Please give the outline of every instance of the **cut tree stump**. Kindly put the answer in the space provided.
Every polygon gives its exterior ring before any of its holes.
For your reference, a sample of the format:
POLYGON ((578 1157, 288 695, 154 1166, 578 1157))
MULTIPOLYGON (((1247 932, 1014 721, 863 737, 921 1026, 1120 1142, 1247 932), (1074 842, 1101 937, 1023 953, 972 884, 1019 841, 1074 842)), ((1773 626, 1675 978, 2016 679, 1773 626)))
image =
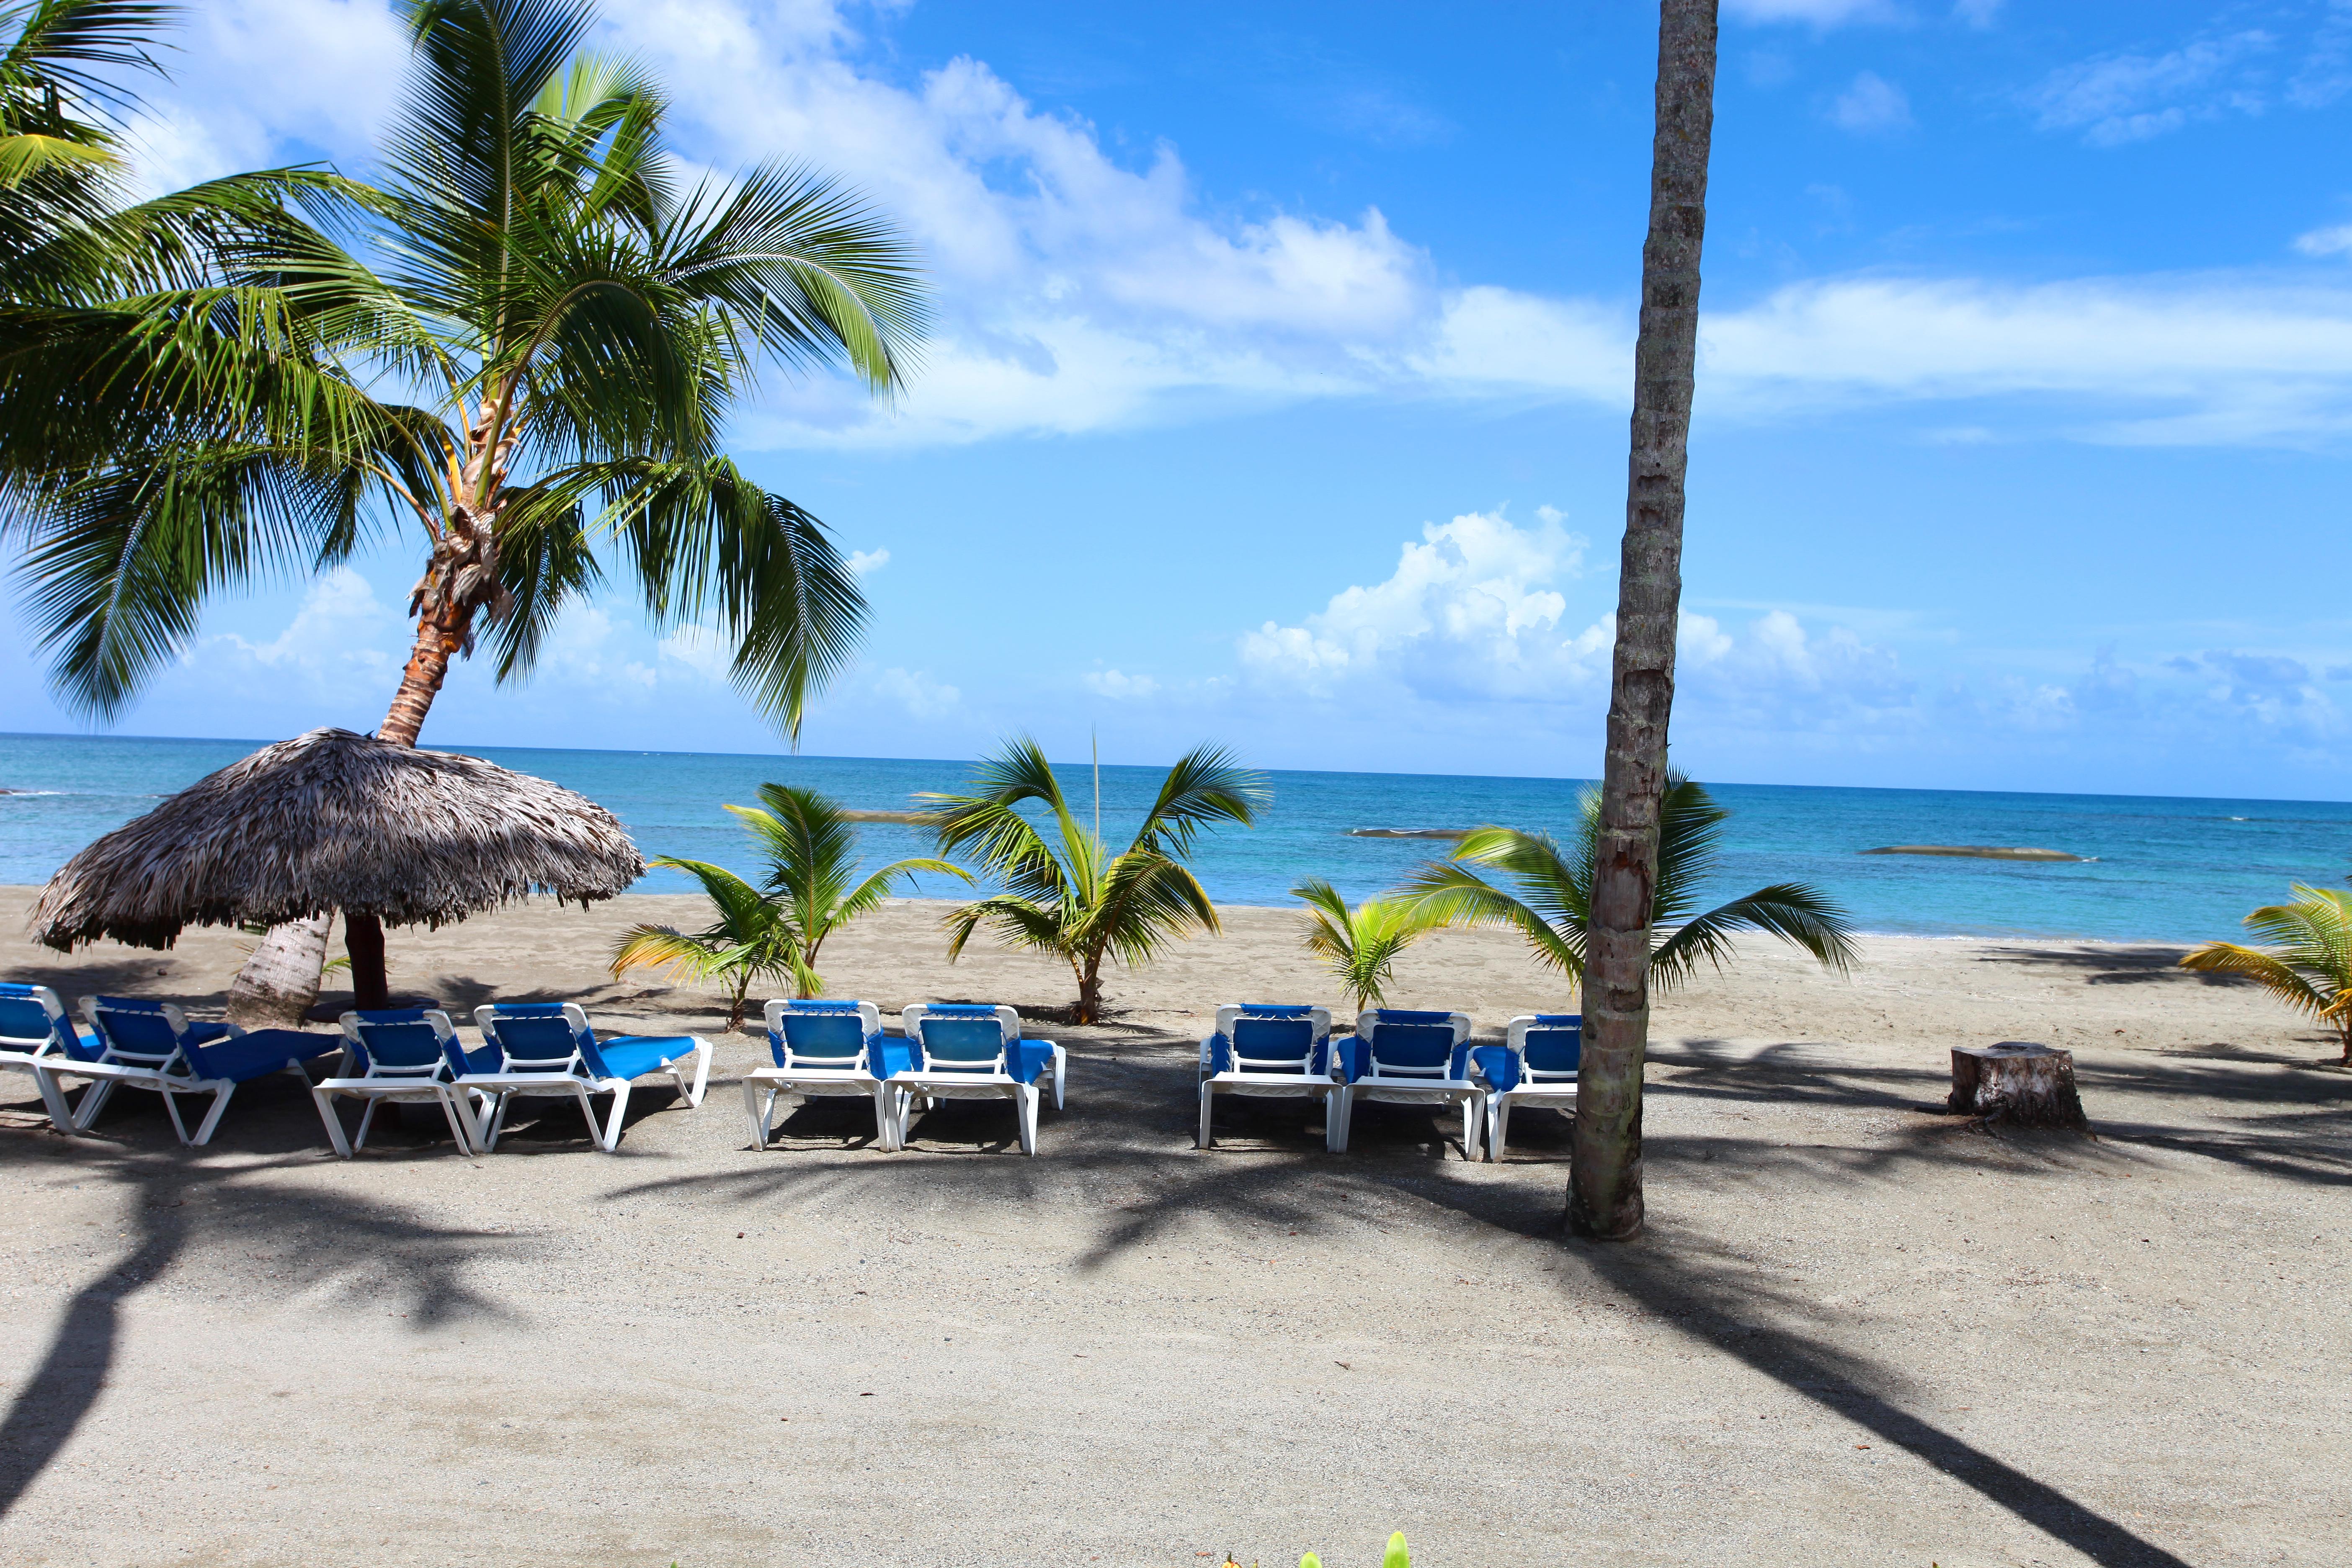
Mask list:
POLYGON ((2026 1042, 2004 1042, 1987 1047, 1958 1047, 1951 1049, 1952 1086, 1948 1106, 1951 1112, 1983 1118, 2000 1117, 2007 1123, 2019 1126, 2087 1129, 2070 1052, 2026 1042))

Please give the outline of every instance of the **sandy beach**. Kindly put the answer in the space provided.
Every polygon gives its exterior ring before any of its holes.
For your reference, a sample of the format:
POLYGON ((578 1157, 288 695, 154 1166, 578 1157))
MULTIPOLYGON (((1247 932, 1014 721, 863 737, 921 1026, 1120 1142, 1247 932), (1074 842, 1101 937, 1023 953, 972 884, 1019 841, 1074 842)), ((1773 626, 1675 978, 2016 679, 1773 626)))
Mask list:
MULTIPOLYGON (((1648 1088, 1648 1237, 1613 1248, 1562 1239, 1565 1122, 1525 1113, 1505 1164, 1465 1163, 1433 1114, 1369 1108, 1347 1156, 1326 1155, 1305 1111, 1277 1101, 1221 1110, 1219 1148, 1191 1148, 1194 1044, 1220 1001, 1334 998, 1283 910, 1230 910, 1227 932, 1108 985, 1114 1018, 1099 1029, 1035 1026, 1071 1048, 1070 1101, 1022 1160, 1001 1107, 958 1105, 924 1120, 909 1152, 881 1154, 853 1104, 802 1110, 767 1152, 749 1151, 735 1079, 766 1050, 723 1023, 709 993, 606 974, 613 936, 634 920, 694 921, 698 900, 635 896, 586 912, 541 906, 390 940, 393 989, 467 1008, 493 996, 579 999, 610 1029, 701 1032, 719 1047, 706 1104, 641 1093, 618 1157, 594 1152, 575 1112, 550 1109, 474 1163, 415 1118, 348 1163, 329 1154, 310 1100, 287 1079, 243 1089, 211 1148, 180 1150, 152 1096, 121 1094, 87 1141, 48 1132, 27 1079, 0 1079, 0 1152, 11 1177, 0 1552, 24 1564, 736 1564, 823 1559, 871 1564, 1292 1563, 1371 1563, 1388 1530, 1406 1531, 1418 1564, 2242 1564, 2334 1563, 2352 1532, 2352 1480, 2343 1465, 2352 1362, 2341 1324, 2352 1231, 2352 1085, 2324 1037, 2243 984, 2175 970, 2177 948, 1873 937, 1850 981, 1765 945, 1660 1005, 1648 1088), (1954 1044, 2035 1039, 2074 1051, 2095 1136, 2000 1133, 1936 1114, 1954 1044)), ((988 950, 947 965, 934 905, 896 903, 835 942, 823 967, 836 995, 1066 1005, 1072 985, 1052 964, 988 950)), ((81 994, 126 991, 215 1006, 239 960, 233 934, 194 932, 169 954, 102 947, 66 959, 23 938, 30 889, 0 890, 1 973, 81 994)), ((1491 1034, 1515 1013, 1573 1005, 1506 935, 1443 932, 1400 963, 1396 1005, 1463 1006, 1491 1034)))

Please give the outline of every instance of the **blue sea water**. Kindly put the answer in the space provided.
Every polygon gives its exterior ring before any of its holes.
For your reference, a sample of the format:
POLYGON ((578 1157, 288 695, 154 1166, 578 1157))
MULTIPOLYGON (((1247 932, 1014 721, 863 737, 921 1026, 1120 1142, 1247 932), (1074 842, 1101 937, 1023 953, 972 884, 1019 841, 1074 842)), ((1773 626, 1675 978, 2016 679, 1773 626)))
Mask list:
MULTIPOLYGON (((2187 942, 2234 935, 2246 910, 2284 897, 2293 881, 2340 886, 2352 867, 2352 804, 1715 784, 1714 795, 1732 810, 1717 897, 1787 879, 1811 882, 1843 904, 1871 932, 2187 942), (2042 864, 1859 855, 1865 847, 1910 843, 2036 846, 2088 857, 2083 863, 2042 864)), ((1357 899, 1392 886, 1443 842, 1351 838, 1351 827, 1455 827, 1488 822, 1559 833, 1573 823, 1580 780, 1287 772, 1269 774, 1275 800, 1257 828, 1207 835, 1193 865, 1217 902, 1283 906, 1298 879, 1319 875, 1357 899)), ((751 802, 767 779, 807 785, 860 809, 908 809, 917 791, 957 789, 969 762, 492 748, 460 748, 578 790, 616 813, 644 849, 753 870, 741 831, 720 805, 751 802)), ((89 840, 256 747, 251 742, 0 735, 0 788, 25 793, 0 795, 0 883, 39 883, 89 840)), ((1161 777, 1156 768, 1101 768, 1102 826, 1115 841, 1140 817, 1161 777)), ((912 827, 876 823, 858 829, 870 865, 928 852, 927 841, 912 827)), ((1084 816, 1093 812, 1092 777, 1083 763, 1066 771, 1066 787, 1084 816)), ((682 875, 656 868, 638 890, 688 890, 682 875)), ((946 897, 959 885, 933 877, 919 891, 946 897)))

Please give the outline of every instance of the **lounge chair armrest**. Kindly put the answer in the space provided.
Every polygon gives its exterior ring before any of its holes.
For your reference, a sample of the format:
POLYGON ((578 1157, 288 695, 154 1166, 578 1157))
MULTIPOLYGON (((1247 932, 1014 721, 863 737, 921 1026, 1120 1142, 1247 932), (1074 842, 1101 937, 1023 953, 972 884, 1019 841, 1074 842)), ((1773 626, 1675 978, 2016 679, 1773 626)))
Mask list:
POLYGON ((1354 1083, 1363 1077, 1369 1062, 1369 1046, 1360 1037, 1351 1036, 1334 1039, 1331 1044, 1332 1060, 1340 1082, 1354 1083))

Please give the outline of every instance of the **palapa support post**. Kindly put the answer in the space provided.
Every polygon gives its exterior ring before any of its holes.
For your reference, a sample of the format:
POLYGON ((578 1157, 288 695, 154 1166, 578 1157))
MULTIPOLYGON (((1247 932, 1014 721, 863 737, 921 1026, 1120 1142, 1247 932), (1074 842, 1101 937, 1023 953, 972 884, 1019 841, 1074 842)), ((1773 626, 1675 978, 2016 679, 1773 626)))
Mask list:
POLYGON ((1987 1047, 1956 1047, 1951 1049, 1952 1088, 1948 1104, 1950 1112, 1989 1119, 1998 1116, 2011 1125, 2086 1130, 2087 1122, 2079 1097, 2071 1053, 2032 1042, 2003 1042, 1987 1047))
POLYGON ((384 934, 380 921, 374 915, 345 912, 344 920, 346 950, 350 959, 355 1008, 365 1011, 389 1008, 389 1001, 384 934))

